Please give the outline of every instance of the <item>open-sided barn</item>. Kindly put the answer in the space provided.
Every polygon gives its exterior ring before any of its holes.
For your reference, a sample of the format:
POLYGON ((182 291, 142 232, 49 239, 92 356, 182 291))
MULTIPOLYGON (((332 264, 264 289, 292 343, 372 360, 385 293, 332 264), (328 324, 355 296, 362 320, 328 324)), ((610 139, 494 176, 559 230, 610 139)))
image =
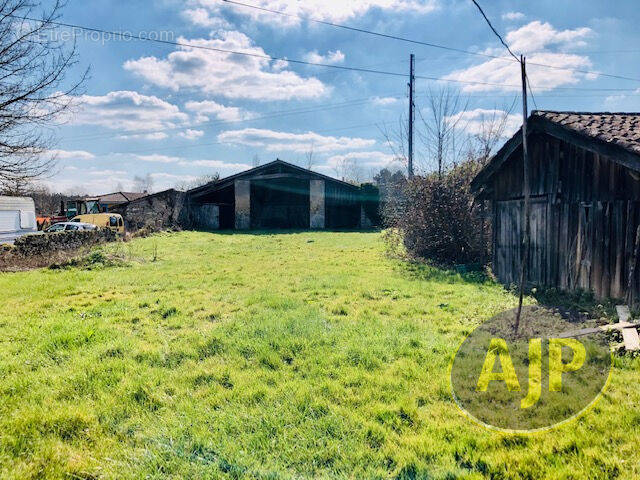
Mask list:
MULTIPOLYGON (((528 123, 528 139, 530 162, 531 220, 531 244, 527 271, 530 284, 570 290, 591 290, 599 297, 624 298, 629 290, 631 301, 640 301, 640 276, 636 267, 638 247, 637 232, 640 221, 640 113, 589 113, 534 111, 528 123)), ((493 207, 493 269, 499 280, 506 284, 518 282, 522 255, 523 195, 523 170, 522 137, 520 131, 508 141, 474 180, 472 187, 478 200, 490 200, 493 207)))
POLYGON ((360 187, 279 160, 261 166, 208 184, 190 191, 188 195, 195 225, 212 229, 292 229, 357 228, 368 225, 366 202, 377 202, 377 199, 363 199, 360 187))

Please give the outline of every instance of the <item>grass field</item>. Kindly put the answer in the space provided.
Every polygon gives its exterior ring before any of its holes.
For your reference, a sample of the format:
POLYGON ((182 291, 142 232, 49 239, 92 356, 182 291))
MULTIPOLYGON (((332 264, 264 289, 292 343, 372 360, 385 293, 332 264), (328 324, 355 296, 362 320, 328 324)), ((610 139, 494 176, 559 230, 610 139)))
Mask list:
POLYGON ((89 266, 0 275, 0 478, 187 478, 274 479, 581 478, 639 478, 640 411, 639 360, 617 359, 610 388, 592 412, 572 424, 550 432, 525 436, 507 436, 473 425, 459 413, 449 394, 448 366, 459 344, 482 320, 515 305, 516 299, 501 287, 476 278, 465 278, 427 267, 413 266, 385 257, 378 233, 324 233, 268 235, 187 233, 165 234, 114 247, 128 258, 123 264, 101 264, 97 254, 89 266))

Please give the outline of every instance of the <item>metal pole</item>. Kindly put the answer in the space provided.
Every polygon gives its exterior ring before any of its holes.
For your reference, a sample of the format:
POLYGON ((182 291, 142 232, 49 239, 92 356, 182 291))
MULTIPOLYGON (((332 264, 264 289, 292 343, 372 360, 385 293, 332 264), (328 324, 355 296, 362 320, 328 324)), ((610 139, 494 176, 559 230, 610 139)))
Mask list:
POLYGON ((523 149, 523 169, 524 173, 523 178, 524 207, 523 234, 521 262, 519 302, 515 325, 515 330, 517 334, 519 328, 521 317, 526 275, 526 268, 529 256, 530 240, 530 187, 529 174, 530 168, 529 163, 527 133, 528 112, 527 95, 526 58, 522 55, 520 60, 521 66, 523 109, 523 120, 522 131, 523 139, 522 143, 523 149))
POLYGON ((410 54, 410 71, 409 94, 409 113, 408 152, 408 177, 411 178, 414 176, 414 155, 413 151, 414 143, 414 133, 415 111, 414 99, 415 93, 415 54, 410 54))

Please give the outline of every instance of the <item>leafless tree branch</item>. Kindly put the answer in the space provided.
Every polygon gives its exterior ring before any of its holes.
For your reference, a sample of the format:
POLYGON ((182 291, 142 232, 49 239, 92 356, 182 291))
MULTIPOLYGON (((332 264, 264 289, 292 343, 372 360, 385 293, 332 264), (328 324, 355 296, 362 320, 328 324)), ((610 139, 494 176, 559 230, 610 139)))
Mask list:
POLYGON ((28 0, 0 0, 0 189, 6 189, 12 185, 25 184, 52 173, 57 158, 47 153, 54 141, 53 135, 45 133, 72 105, 74 96, 78 94, 89 72, 82 73, 79 80, 68 84, 66 74, 76 63, 76 44, 69 46, 56 37, 56 26, 52 23, 60 17, 65 2, 56 0, 50 8, 44 9, 41 2, 28 0), (36 16, 41 20, 36 22, 24 18, 36 16))

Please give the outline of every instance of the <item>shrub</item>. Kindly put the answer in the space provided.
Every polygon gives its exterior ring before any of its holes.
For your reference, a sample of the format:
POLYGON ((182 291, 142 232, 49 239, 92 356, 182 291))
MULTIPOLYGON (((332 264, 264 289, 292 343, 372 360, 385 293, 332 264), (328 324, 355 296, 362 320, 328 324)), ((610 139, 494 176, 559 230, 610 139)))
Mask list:
POLYGON ((466 264, 484 262, 487 249, 486 234, 483 239, 483 220, 470 190, 470 183, 481 167, 480 162, 470 160, 455 167, 441 176, 435 173, 427 176, 415 177, 407 182, 403 195, 397 204, 387 209, 385 218, 387 226, 395 229, 400 235, 409 257, 428 259, 440 265, 466 264))

